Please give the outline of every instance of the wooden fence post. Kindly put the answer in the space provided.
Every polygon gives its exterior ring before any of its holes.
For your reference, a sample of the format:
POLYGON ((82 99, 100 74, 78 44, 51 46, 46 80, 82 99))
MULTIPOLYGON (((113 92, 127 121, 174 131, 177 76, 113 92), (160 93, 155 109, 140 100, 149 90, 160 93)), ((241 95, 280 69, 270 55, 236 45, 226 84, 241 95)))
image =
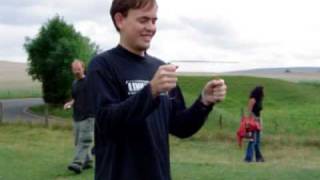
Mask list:
POLYGON ((219 119, 219 126, 221 130, 223 128, 222 119, 222 114, 220 114, 219 119))
POLYGON ((240 119, 245 115, 244 108, 242 107, 240 108, 241 118, 240 119))
POLYGON ((1 124, 3 122, 3 118, 4 114, 3 116, 4 112, 3 108, 3 104, 0 100, 0 122, 1 124))
POLYGON ((45 127, 47 127, 48 129, 49 125, 49 109, 48 104, 45 104, 44 109, 44 113, 45 123, 45 127))

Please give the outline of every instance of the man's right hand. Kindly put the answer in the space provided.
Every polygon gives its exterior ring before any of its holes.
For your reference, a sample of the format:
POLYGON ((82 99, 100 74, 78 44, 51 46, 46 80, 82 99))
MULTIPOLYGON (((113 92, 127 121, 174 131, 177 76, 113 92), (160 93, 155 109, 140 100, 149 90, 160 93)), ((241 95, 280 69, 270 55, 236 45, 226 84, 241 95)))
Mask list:
POLYGON ((64 108, 65 110, 71 108, 71 104, 70 103, 66 103, 65 105, 64 103, 64 108))
POLYGON ((74 100, 72 100, 64 104, 64 109, 66 109, 64 110, 69 109, 73 106, 74 100))
POLYGON ((152 80, 150 81, 151 89, 153 97, 156 97, 160 95, 160 93, 167 92, 176 87, 177 79, 176 68, 177 70, 178 66, 170 64, 166 65, 163 65, 159 67, 152 80))

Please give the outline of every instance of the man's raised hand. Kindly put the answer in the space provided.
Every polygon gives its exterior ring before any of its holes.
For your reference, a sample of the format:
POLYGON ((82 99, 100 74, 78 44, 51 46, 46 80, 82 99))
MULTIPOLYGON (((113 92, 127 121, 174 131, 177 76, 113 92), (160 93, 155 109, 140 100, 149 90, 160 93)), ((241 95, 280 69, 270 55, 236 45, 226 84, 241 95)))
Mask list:
POLYGON ((150 81, 151 89, 153 97, 155 97, 160 95, 160 93, 167 92, 176 87, 177 81, 177 76, 176 69, 178 68, 176 65, 168 64, 167 65, 163 65, 159 67, 152 80, 150 81))
POLYGON ((204 105, 216 104, 214 103, 216 103, 224 100, 227 92, 227 87, 223 79, 218 79, 220 80, 212 80, 208 82, 207 83, 203 89, 202 91, 201 100, 204 105))

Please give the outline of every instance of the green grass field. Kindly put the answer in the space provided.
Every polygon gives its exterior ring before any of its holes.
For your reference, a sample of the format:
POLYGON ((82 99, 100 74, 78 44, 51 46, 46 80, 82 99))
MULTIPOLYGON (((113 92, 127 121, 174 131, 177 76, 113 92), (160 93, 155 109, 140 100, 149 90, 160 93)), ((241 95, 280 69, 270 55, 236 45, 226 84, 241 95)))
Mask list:
MULTIPOLYGON (((228 86, 228 94, 224 103, 218 105, 210 115, 204 127, 193 137, 183 140, 171 137, 171 165, 173 179, 184 180, 238 179, 267 180, 272 179, 287 180, 292 179, 315 180, 320 179, 320 142, 318 133, 320 129, 320 98, 318 94, 320 87, 317 83, 293 83, 285 81, 272 79, 247 77, 228 77, 224 77, 228 86), (267 161, 263 163, 257 163, 247 164, 243 162, 244 148, 238 148, 235 138, 235 132, 238 127, 240 118, 240 109, 246 107, 249 91, 257 84, 265 86, 266 93, 263 113, 264 127, 262 140, 263 144, 262 151, 267 161), (218 126, 220 115, 222 119, 222 127, 218 126)), ((47 129, 40 127, 24 125, 0 125, 0 180, 23 179, 93 179, 93 170, 88 171, 80 176, 73 175, 65 169, 72 157, 73 151, 72 131, 68 128, 55 126, 56 128, 47 129)), ((183 91, 186 101, 190 105, 199 94, 202 87, 209 77, 183 77, 179 77, 179 84, 183 91)), ((51 108, 51 114, 71 120, 71 113, 60 108, 51 108)), ((39 113, 43 112, 42 107, 34 107, 33 110, 39 113)))
MULTIPOLYGON (((262 113, 264 125, 264 130, 266 134, 296 134, 317 135, 320 129, 320 96, 318 96, 320 86, 309 83, 295 83, 279 80, 265 78, 243 77, 229 77, 224 77, 224 78, 228 86, 228 94, 226 100, 217 106, 215 113, 212 113, 207 124, 206 129, 212 129, 217 127, 217 118, 221 115, 223 124, 227 132, 234 131, 234 129, 238 127, 240 116, 241 108, 246 108, 250 90, 257 85, 263 85, 265 88, 265 94, 264 109, 262 113)), ((180 84, 183 90, 186 100, 189 104, 191 103, 202 86, 210 78, 198 77, 182 77, 180 80, 180 84)))
MULTIPOLYGON (((238 127, 241 114, 241 108, 246 109, 249 93, 251 89, 257 85, 263 85, 265 88, 265 94, 264 109, 262 113, 263 118, 264 130, 266 134, 270 134, 277 135, 281 134, 288 135, 301 135, 316 136, 320 130, 320 97, 318 93, 320 89, 320 85, 316 82, 312 83, 296 83, 280 80, 263 78, 225 76, 224 78, 228 86, 228 92, 226 100, 222 103, 216 106, 214 112, 210 114, 209 119, 203 131, 205 135, 212 135, 206 131, 210 131, 215 130, 220 128, 218 123, 221 115, 222 121, 223 133, 226 134, 234 133, 234 130, 238 127)), ((179 78, 179 84, 181 87, 187 103, 189 105, 199 96, 201 88, 211 77, 193 77, 183 76, 179 78)), ((68 110, 63 110, 62 107, 50 107, 50 114, 65 118, 71 118, 72 111, 68 110)), ((31 110, 38 114, 43 114, 44 111, 42 106, 38 107, 33 107, 31 110)))
MULTIPOLYGON (((242 160, 244 149, 239 149, 234 142, 224 141, 218 139, 208 140, 196 139, 180 140, 175 138, 171 138, 171 166, 173 179, 180 180, 236 179, 243 179, 262 180, 266 179, 293 180, 317 180, 320 176, 320 154, 319 147, 294 145, 294 146, 270 144, 263 146, 263 152, 268 161, 262 164, 253 163, 249 164, 243 163, 242 160)), ((17 125, 0 125, 0 179, 11 180, 23 179, 26 180, 41 180, 45 179, 64 180, 81 180, 93 179, 93 170, 88 170, 80 175, 76 175, 70 172, 66 168, 67 164, 71 161, 73 153, 73 140, 72 131, 63 129, 47 129, 39 126, 17 125)))
MULTIPOLYGON (((63 105, 59 106, 55 105, 49 105, 48 107, 48 111, 50 114, 51 115, 62 118, 67 119, 71 119, 72 117, 72 110, 70 109, 65 110, 63 109, 63 105)), ((30 107, 30 111, 38 115, 44 115, 45 110, 45 106, 43 105, 40 105, 36 106, 30 107)))
POLYGON ((26 125, 1 125, 0 130, 0 180, 16 180, 20 179, 29 180, 57 179, 61 180, 70 179, 93 179, 93 170, 86 171, 82 176, 76 176, 65 168, 72 159, 73 149, 72 131, 60 129, 58 130, 47 129, 40 127, 33 127, 26 125))
POLYGON ((34 98, 41 97, 42 95, 41 89, 36 87, 32 87, 34 88, 19 88, 15 89, 7 88, 0 88, 0 99, 10 99, 27 98, 34 98))

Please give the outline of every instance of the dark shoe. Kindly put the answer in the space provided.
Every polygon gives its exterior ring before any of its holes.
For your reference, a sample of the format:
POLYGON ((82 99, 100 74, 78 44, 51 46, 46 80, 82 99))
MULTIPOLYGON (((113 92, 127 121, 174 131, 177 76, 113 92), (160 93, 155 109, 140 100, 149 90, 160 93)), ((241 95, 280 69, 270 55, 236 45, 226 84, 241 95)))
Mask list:
POLYGON ((81 164, 75 163, 73 163, 69 165, 68 168, 69 170, 75 172, 76 174, 80 174, 82 170, 81 164))
POLYGON ((89 169, 93 167, 92 165, 92 161, 87 161, 83 164, 82 169, 89 169))
POLYGON ((253 160, 244 159, 244 162, 249 163, 253 162, 251 161, 253 160))
POLYGON ((256 158, 256 162, 265 162, 264 158, 262 157, 257 159, 256 158))

